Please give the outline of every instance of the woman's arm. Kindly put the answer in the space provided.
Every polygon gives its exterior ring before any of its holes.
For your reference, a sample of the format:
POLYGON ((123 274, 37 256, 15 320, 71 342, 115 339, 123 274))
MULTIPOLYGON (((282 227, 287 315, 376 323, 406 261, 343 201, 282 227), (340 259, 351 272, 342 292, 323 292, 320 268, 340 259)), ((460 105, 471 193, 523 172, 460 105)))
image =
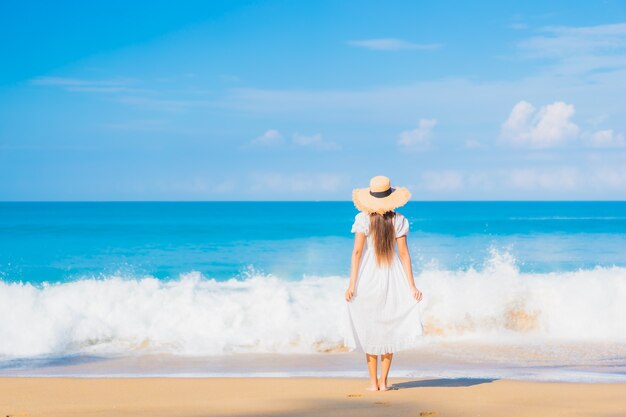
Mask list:
POLYGON ((412 296, 418 301, 422 300, 422 295, 421 291, 416 288, 415 284, 412 270, 411 259, 408 248, 407 242, 406 235, 397 238, 398 253, 410 287, 412 292, 412 296))
POLYGON ((360 232, 355 233, 354 247, 352 252, 350 278, 349 287, 346 291, 345 296, 346 301, 350 301, 352 299, 356 287, 358 270, 363 249, 365 240, 365 234, 360 232))

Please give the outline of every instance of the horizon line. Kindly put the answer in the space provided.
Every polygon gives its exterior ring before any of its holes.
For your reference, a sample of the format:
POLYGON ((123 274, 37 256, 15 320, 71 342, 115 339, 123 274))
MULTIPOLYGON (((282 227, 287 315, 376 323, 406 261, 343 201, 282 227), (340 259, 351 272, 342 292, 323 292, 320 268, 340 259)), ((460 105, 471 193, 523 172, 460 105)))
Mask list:
MULTIPOLYGON (((352 203, 352 200, 0 200, 0 204, 7 203, 279 203, 314 203, 339 202, 352 203)), ((417 200, 409 201, 405 204, 414 203, 427 203, 450 202, 517 202, 521 203, 526 202, 626 202, 626 199, 608 200, 610 199, 582 199, 578 200, 560 199, 478 199, 474 200, 468 199, 461 199, 457 200, 451 199, 443 199, 441 200, 417 200)))

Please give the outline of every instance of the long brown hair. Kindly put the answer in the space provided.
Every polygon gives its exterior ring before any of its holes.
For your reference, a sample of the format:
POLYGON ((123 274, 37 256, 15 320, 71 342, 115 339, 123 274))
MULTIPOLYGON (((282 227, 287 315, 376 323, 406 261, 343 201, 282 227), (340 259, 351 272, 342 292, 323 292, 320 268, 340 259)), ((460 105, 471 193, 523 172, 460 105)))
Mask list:
POLYGON ((373 213, 370 214, 370 228, 374 245, 374 251, 376 259, 376 263, 379 265, 390 265, 393 258, 395 241, 395 231, 393 221, 395 215, 395 211, 388 211, 383 214, 373 213))

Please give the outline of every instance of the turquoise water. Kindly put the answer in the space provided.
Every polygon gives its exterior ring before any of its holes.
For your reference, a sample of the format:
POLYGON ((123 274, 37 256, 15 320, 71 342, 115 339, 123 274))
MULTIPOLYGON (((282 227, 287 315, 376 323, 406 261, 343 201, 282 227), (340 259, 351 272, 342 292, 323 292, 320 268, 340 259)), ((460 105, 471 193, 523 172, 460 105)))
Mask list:
MULTIPOLYGON (((110 203, 0 203, 0 276, 4 281, 43 282, 65 282, 86 277, 105 277, 113 274, 129 276, 149 275, 162 279, 174 278, 184 272, 199 271, 205 276, 223 280, 255 272, 272 273, 286 279, 297 279, 307 275, 338 275, 348 273, 351 244, 350 228, 356 211, 351 202, 220 202, 186 203, 149 202, 114 202, 110 203)), ((399 210, 409 218, 411 227, 410 242, 415 268, 419 270, 434 263, 445 269, 464 269, 482 264, 493 249, 510 252, 523 272, 569 271, 597 266, 626 265, 626 202, 411 202, 399 210)))

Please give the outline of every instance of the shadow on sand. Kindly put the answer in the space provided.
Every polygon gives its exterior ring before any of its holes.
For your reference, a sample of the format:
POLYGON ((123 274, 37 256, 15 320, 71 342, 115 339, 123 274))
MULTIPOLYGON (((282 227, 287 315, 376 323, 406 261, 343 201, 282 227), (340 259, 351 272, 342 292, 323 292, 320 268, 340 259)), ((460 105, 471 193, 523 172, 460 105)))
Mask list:
POLYGON ((477 378, 443 378, 441 379, 431 379, 411 381, 393 384, 390 388, 395 389, 402 389, 426 387, 465 387, 494 382, 497 379, 477 378))

